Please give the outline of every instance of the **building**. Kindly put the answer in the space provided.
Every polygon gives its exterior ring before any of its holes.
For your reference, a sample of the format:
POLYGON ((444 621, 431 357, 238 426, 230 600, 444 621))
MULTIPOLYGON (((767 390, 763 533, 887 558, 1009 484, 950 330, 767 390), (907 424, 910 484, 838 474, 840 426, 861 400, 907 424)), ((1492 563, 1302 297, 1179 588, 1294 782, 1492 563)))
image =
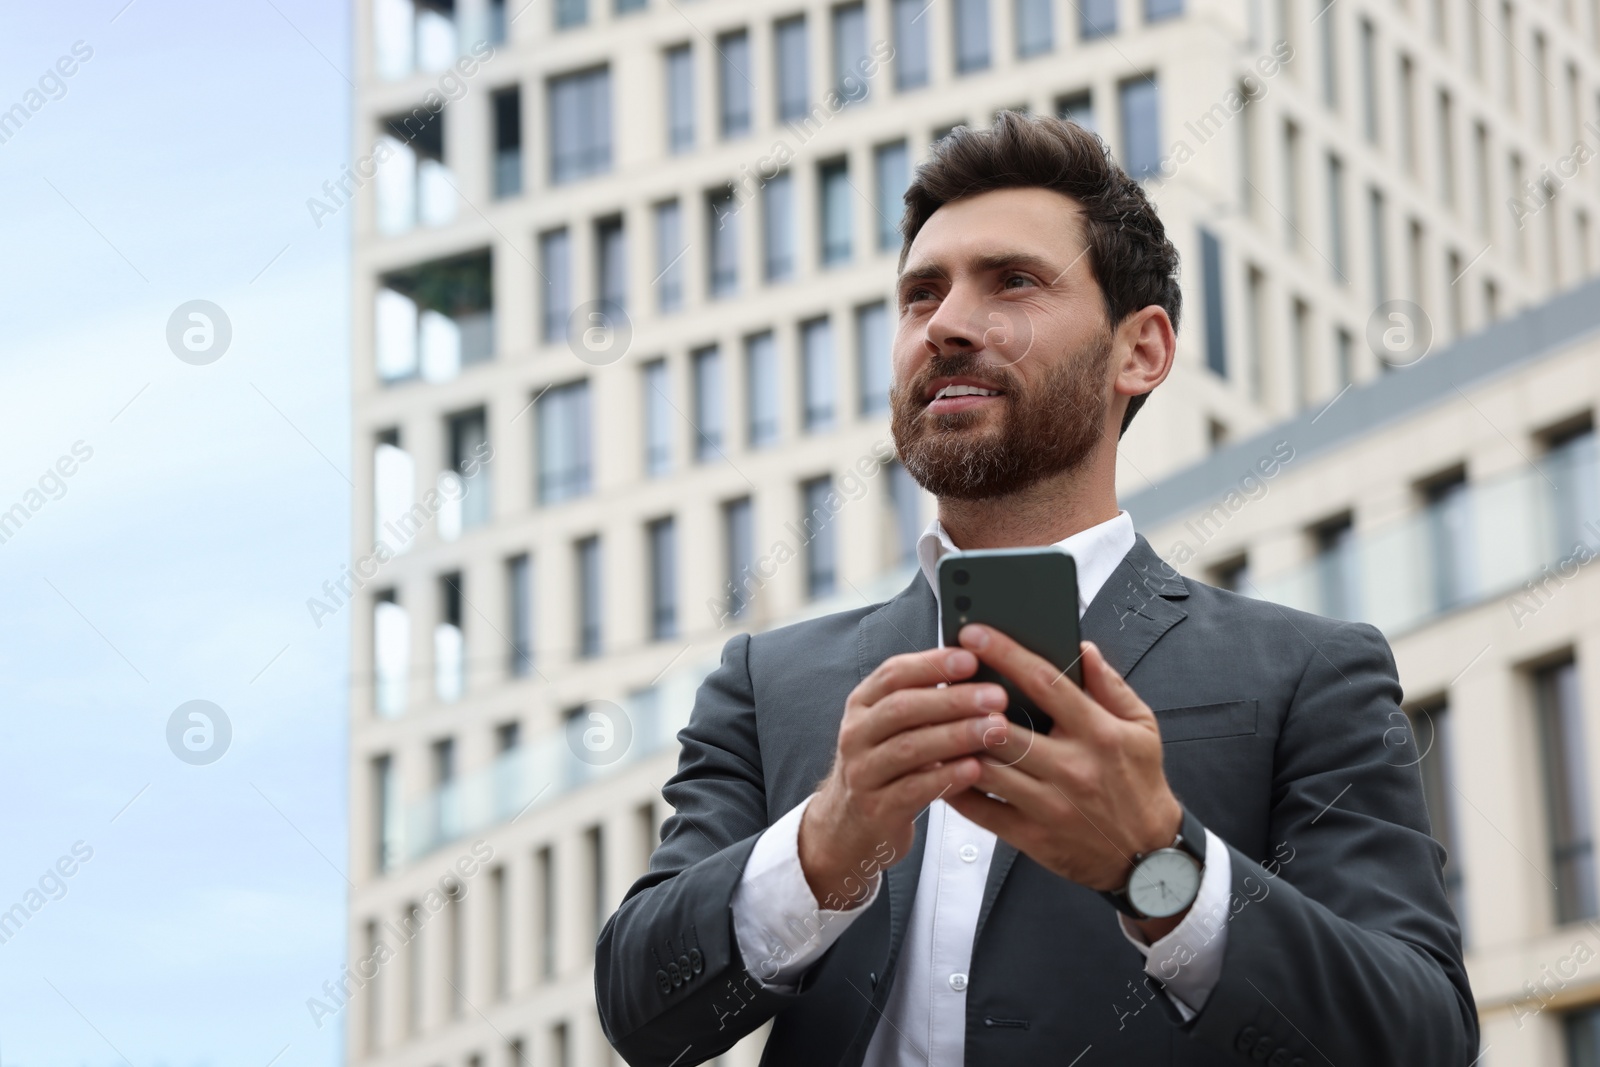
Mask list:
POLYGON ((1143 411, 1122 447, 1124 494, 1159 485, 1221 448, 1409 380, 1410 362, 1579 283, 1593 271, 1600 186, 1587 167, 1600 142, 1600 14, 1573 4, 1352 3, 1068 0, 563 0, 530 6, 483 0, 358 0, 352 162, 310 210, 352 218, 355 496, 351 571, 333 604, 352 618, 350 1004, 340 1007, 351 1064, 433 1067, 612 1063, 591 1004, 591 947, 600 923, 644 865, 663 816, 659 795, 694 688, 730 634, 878 599, 903 584, 931 504, 893 461, 885 411, 899 197, 913 168, 946 130, 1013 107, 1066 115, 1098 130, 1127 169, 1145 178, 1184 261, 1185 310, 1176 371, 1143 411))

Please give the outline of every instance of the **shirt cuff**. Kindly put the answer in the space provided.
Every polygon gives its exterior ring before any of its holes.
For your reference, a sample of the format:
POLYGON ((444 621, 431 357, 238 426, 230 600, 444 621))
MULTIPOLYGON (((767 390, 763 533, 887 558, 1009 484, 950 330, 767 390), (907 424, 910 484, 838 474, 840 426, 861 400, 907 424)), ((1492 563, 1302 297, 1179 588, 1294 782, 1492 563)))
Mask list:
POLYGON ((1163 983, 1164 990, 1186 1023, 1199 1013, 1219 979, 1227 941, 1232 872, 1230 854, 1225 843, 1209 828, 1206 832, 1206 862, 1198 895, 1180 924, 1153 944, 1146 943, 1138 926, 1128 916, 1118 915, 1124 936, 1145 956, 1145 973, 1163 983))
POLYGON ((805 878, 798 854, 798 832, 809 796, 761 833, 752 849, 731 900, 734 935, 748 972, 764 987, 775 992, 794 992, 801 976, 875 900, 881 886, 881 872, 862 880, 867 893, 860 903, 847 910, 826 910, 816 899, 805 878))

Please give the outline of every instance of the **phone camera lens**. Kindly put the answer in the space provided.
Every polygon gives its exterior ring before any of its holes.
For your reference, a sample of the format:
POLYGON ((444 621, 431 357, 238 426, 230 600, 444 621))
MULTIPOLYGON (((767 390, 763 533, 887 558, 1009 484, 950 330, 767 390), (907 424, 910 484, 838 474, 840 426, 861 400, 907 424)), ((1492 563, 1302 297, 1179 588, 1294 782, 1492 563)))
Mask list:
POLYGON ((960 585, 966 585, 969 579, 969 572, 959 569, 953 572, 952 579, 955 584, 960 585))
POLYGON ((958 610, 964 612, 968 610, 971 604, 970 597, 963 595, 956 598, 955 603, 958 610))

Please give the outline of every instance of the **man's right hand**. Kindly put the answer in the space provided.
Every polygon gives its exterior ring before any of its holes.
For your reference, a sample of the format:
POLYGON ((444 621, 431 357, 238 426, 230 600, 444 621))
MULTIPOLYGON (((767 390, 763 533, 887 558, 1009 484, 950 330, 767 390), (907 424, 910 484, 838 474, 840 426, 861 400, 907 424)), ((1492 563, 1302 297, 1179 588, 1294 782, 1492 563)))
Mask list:
POLYGON ((884 660, 847 698, 832 769, 804 811, 797 841, 801 866, 814 897, 830 910, 844 910, 864 900, 879 869, 904 856, 912 845, 915 818, 929 803, 947 793, 968 788, 979 778, 979 755, 991 730, 1004 724, 1005 690, 995 683, 954 684, 976 672, 978 659, 965 648, 944 648, 897 655, 884 660))

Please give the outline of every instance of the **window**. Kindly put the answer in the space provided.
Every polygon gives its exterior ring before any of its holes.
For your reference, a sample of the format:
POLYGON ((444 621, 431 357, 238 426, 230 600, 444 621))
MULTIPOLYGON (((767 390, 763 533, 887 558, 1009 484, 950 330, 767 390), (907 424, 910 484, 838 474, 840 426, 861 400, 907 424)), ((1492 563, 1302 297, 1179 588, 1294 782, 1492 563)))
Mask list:
POLYGON ((692 149, 694 142, 693 62, 690 45, 684 44, 668 49, 665 54, 665 68, 668 144, 669 152, 680 153, 692 149))
POLYGON ((375 173, 378 229, 386 235, 403 233, 417 226, 439 226, 454 221, 458 201, 457 184, 444 160, 445 138, 445 113, 419 106, 412 111, 391 116, 380 123, 380 143, 388 147, 394 156, 375 173))
POLYGON ((1441 699, 1421 706, 1407 714, 1417 746, 1419 766, 1432 835, 1446 850, 1443 876, 1452 907, 1464 930, 1466 915, 1463 894, 1463 868, 1458 852, 1460 839, 1456 827, 1456 807, 1454 791, 1453 746, 1454 721, 1447 703, 1441 699))
POLYGON ((430 750, 432 785, 435 795, 435 803, 431 813, 434 819, 433 841, 444 840, 454 829, 453 810, 456 754, 454 739, 444 738, 433 742, 430 750))
POLYGON ((835 588, 837 555, 833 508, 829 503, 838 499, 832 488, 831 476, 822 476, 802 483, 803 526, 806 538, 805 546, 806 590, 808 598, 815 599, 832 594, 835 588))
POLYGON ((706 463, 723 458, 724 398, 721 360, 718 348, 713 345, 695 351, 691 357, 693 388, 693 406, 696 435, 695 457, 697 462, 706 463))
POLYGON ((901 91, 926 86, 929 81, 929 49, 927 24, 924 18, 929 6, 924 0, 891 0, 892 6, 891 15, 895 55, 894 59, 896 88, 901 91))
POLYGON ((452 380, 467 366, 494 358, 494 306, 490 252, 484 251, 420 264, 384 275, 375 300, 375 359, 378 376, 386 384, 419 377, 434 383, 452 380))
POLYGON ((1301 213, 1301 137, 1299 128, 1293 121, 1285 120, 1283 127, 1283 207, 1281 213, 1284 224, 1283 236, 1286 247, 1291 250, 1299 249, 1302 240, 1301 213))
POLYGON ((1361 38, 1360 61, 1362 88, 1362 114, 1364 135, 1370 143, 1376 144, 1379 136, 1376 76, 1376 43, 1374 26, 1370 19, 1362 18, 1361 23, 1361 38))
POLYGON ((1183 0, 1144 0, 1144 18, 1147 23, 1151 23, 1181 15, 1183 10, 1183 0))
POLYGON ((1441 199, 1447 206, 1454 207, 1456 203, 1456 167, 1454 157, 1454 138, 1453 134, 1454 118, 1453 98, 1446 90, 1440 90, 1437 97, 1438 115, 1437 133, 1438 139, 1438 163, 1441 199))
POLYGON ((1315 566, 1319 596, 1320 614, 1334 618, 1352 620, 1357 618, 1359 609, 1357 560, 1356 555, 1357 547, 1352 518, 1347 515, 1325 522, 1313 531, 1316 548, 1315 566))
POLYGON ((551 78, 549 91, 550 107, 549 123, 550 137, 551 179, 552 183, 563 183, 608 171, 611 166, 611 90, 609 68, 601 67, 592 70, 551 78))
POLYGON ((491 505, 490 463, 492 455, 487 429, 487 413, 483 407, 450 416, 447 422, 447 436, 449 443, 449 471, 460 479, 459 516, 461 528, 472 528, 486 523, 490 519, 491 505))
POLYGON ((538 925, 538 974, 547 981, 555 977, 557 960, 556 885, 555 857, 552 846, 543 846, 535 854, 536 910, 538 925))
POLYGON ((1081 91, 1060 98, 1057 103, 1057 117, 1069 120, 1091 131, 1098 131, 1092 101, 1092 93, 1088 91, 1081 91))
POLYGON ((1249 595, 1252 586, 1248 555, 1241 555, 1216 566, 1212 572, 1211 581, 1216 587, 1240 594, 1249 595))
POLYGON ((795 272, 795 226, 793 181, 791 172, 785 171, 774 176, 762 187, 763 213, 764 276, 769 283, 793 279, 795 272))
POLYGON ((1350 331, 1340 326, 1336 331, 1336 370, 1338 377, 1338 384, 1341 389, 1352 384, 1354 379, 1354 341, 1350 331))
POLYGON ((1546 453, 1541 457, 1540 468, 1553 489, 1548 486, 1550 545, 1551 558, 1558 562, 1572 555, 1580 542, 1591 547, 1600 529, 1600 466, 1597 462, 1596 434, 1592 422, 1586 417, 1581 423, 1546 437, 1546 453))
POLYGON ((597 534, 580 539, 575 545, 575 565, 577 613, 577 655, 582 658, 592 658, 601 655, 602 642, 601 544, 597 534))
POLYGON ((545 343, 559 343, 567 338, 569 319, 573 310, 570 237, 566 227, 541 234, 539 241, 540 272, 544 291, 542 304, 541 337, 545 343))
POLYGON ((746 443, 752 449, 769 447, 777 442, 779 435, 779 383, 776 345, 774 335, 770 330, 750 337, 746 340, 746 405, 748 416, 746 443))
POLYGON ((954 18, 955 66, 958 73, 968 73, 989 68, 990 62, 990 17, 988 0, 955 0, 953 11, 954 18))
POLYGON ((891 511, 893 536, 891 566, 903 566, 915 564, 917 560, 917 544, 924 527, 922 516, 924 491, 900 462, 891 460, 886 466, 888 474, 888 500, 891 511))
POLYGON ((554 10, 555 24, 558 29, 568 28, 585 24, 588 20, 588 5, 587 0, 556 0, 554 10))
POLYGON ((522 190, 522 159, 521 96, 519 87, 514 86, 494 93, 492 100, 495 152, 493 162, 493 185, 495 198, 503 198, 518 195, 522 190))
POLYGON ((602 825, 596 825, 589 828, 584 835, 589 864, 589 887, 591 899, 591 937, 598 937, 607 914, 605 876, 605 837, 602 825))
POLYGON ((375 686, 375 711, 380 717, 393 718, 405 714, 408 697, 410 642, 409 617, 407 610, 397 602, 395 590, 385 590, 375 595, 373 615, 373 638, 375 686))
POLYGON ((834 85, 835 90, 846 103, 855 103, 866 99, 869 89, 866 73, 870 68, 864 3, 856 2, 835 7, 832 12, 834 85))
POLYGON ((664 314, 682 309, 684 300, 684 277, 683 260, 687 253, 684 241, 680 204, 676 199, 657 204, 654 209, 656 244, 656 277, 654 283, 657 293, 658 309, 664 314))
POLYGON ((650 634, 655 641, 667 639, 677 636, 677 581, 674 519, 668 517, 649 522, 647 529, 650 575, 650 634))
POLYGON ((821 261, 824 266, 832 266, 848 261, 851 256, 851 189, 846 161, 842 159, 820 164, 819 181, 821 201, 821 261))
POLYGON ((490 871, 490 904, 493 988, 494 997, 497 1001, 505 999, 509 991, 509 954, 508 950, 509 920, 505 867, 499 864, 490 871))
POLYGON ((1568 1010, 1562 1017, 1566 1048, 1566 1064, 1570 1067, 1600 1067, 1600 1005, 1589 1005, 1568 1010))
POLYGON ((1313 17, 1319 28, 1322 74, 1322 97, 1324 105, 1331 110, 1338 110, 1339 99, 1336 19, 1332 12, 1334 0, 1318 0, 1318 14, 1313 17))
POLYGON ((740 618, 746 616, 754 594, 754 531, 752 502, 748 496, 727 502, 723 507, 727 599, 726 612, 729 617, 740 618))
POLYGON ((550 505, 585 495, 591 491, 590 403, 588 381, 579 381, 547 390, 536 400, 537 453, 538 482, 536 496, 540 504, 550 505))
POLYGON ((1016 52, 1019 57, 1028 57, 1045 53, 1053 48, 1052 0, 1014 0, 1015 10, 1016 52))
POLYGON ((614 5, 614 11, 618 14, 626 14, 646 10, 648 5, 648 0, 615 0, 614 5))
POLYGON ((1555 919, 1559 924, 1595 917, 1597 910, 1593 833, 1590 811, 1587 752, 1583 724, 1583 713, 1576 662, 1569 661, 1535 671, 1533 678, 1546 788, 1546 813, 1555 886, 1555 919))
POLYGON ((726 297, 736 293, 738 284, 738 240, 737 213, 732 188, 716 190, 708 196, 709 257, 709 287, 712 297, 726 297))
POLYGON ((832 428, 834 419, 834 352, 830 319, 824 317, 801 323, 802 375, 802 425, 806 433, 816 433, 832 428))
POLYGON ((1470 516, 1471 496, 1464 471, 1459 470, 1422 486, 1429 557, 1432 569, 1431 580, 1434 608, 1438 611, 1447 610, 1465 601, 1472 591, 1474 573, 1470 516))
POLYGON ((880 301, 856 308, 856 336, 858 359, 858 384, 860 392, 860 415, 873 415, 888 409, 891 378, 891 345, 892 337, 886 301, 880 301))
POLYGON ((774 43, 776 67, 776 92, 779 120, 787 123, 805 117, 809 110, 808 55, 805 17, 801 15, 779 21, 774 26, 774 43))
POLYGON ((719 83, 719 115, 721 136, 726 139, 744 136, 751 131, 751 91, 749 37, 746 31, 740 30, 720 35, 717 40, 719 83))
POLYGON ((1084 41, 1090 41, 1115 34, 1117 27, 1117 0, 1083 0, 1078 4, 1079 18, 1079 36, 1084 41))
POLYGON ((441 703, 452 703, 460 700, 464 689, 466 656, 462 623, 462 576, 459 571, 441 575, 439 580, 440 616, 433 633, 435 689, 435 695, 441 703))
MULTIPOLYGON (((1369 237, 1373 294, 1374 302, 1381 303, 1387 299, 1388 281, 1385 205, 1383 193, 1375 187, 1370 187, 1368 195, 1369 237)), ((1380 360, 1380 365, 1386 369, 1390 367, 1389 362, 1380 360)))
POLYGON ((1158 175, 1161 159, 1158 86, 1151 75, 1123 82, 1119 87, 1123 147, 1125 168, 1130 176, 1141 180, 1158 175))
POLYGON ((879 250, 899 252, 902 242, 899 222, 904 213, 903 197, 910 180, 908 144, 902 140, 878 146, 875 151, 877 239, 879 250))
POLYGON ((1220 240, 1209 230, 1203 227, 1200 231, 1202 284, 1205 322, 1205 355, 1207 367, 1220 377, 1227 378, 1225 327, 1225 308, 1220 240))
POLYGON ((1334 279, 1343 285, 1347 280, 1347 267, 1344 202, 1344 165, 1337 155, 1329 152, 1327 161, 1328 204, 1331 260, 1334 279))
POLYGON ((532 672, 534 660, 534 625, 533 566, 531 557, 526 552, 507 561, 507 575, 510 642, 509 673, 515 677, 524 677, 532 672))
POLYGON ((646 477, 655 478, 664 476, 671 471, 671 446, 673 425, 668 370, 665 359, 657 358, 645 364, 642 369, 642 395, 644 450, 644 472, 646 477))
POLYGON ((375 871, 384 872, 391 869, 399 858, 396 847, 397 843, 394 833, 397 825, 397 787, 393 757, 386 753, 375 757, 370 761, 373 841, 372 863, 375 871))
POLYGON ((596 225, 597 270, 596 289, 603 305, 609 313, 626 313, 627 269, 626 236, 622 217, 613 217, 599 221, 596 225))

